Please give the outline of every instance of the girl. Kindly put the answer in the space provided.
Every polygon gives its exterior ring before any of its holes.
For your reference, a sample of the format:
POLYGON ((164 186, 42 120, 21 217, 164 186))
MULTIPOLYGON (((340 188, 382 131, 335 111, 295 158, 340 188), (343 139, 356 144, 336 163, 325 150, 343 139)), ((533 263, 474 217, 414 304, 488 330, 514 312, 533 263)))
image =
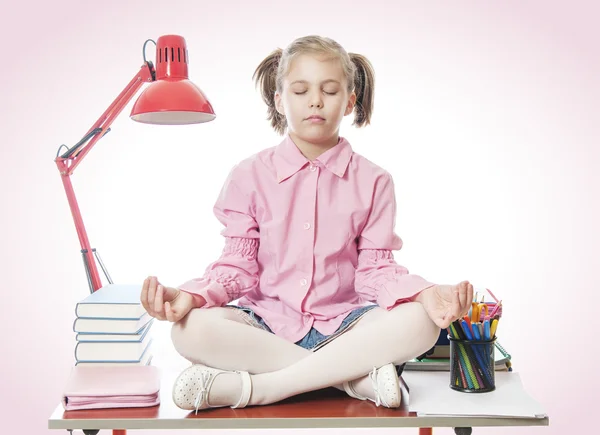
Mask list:
POLYGON ((353 151, 348 141, 338 135, 342 118, 355 112, 354 125, 369 125, 373 104, 374 73, 368 60, 360 54, 347 53, 337 42, 325 37, 309 36, 295 40, 284 50, 278 49, 263 60, 253 75, 267 105, 272 128, 285 136, 280 144, 251 156, 232 169, 213 208, 217 218, 224 226, 225 247, 220 258, 208 267, 203 277, 188 281, 176 288, 162 286, 154 276, 145 279, 140 301, 152 317, 173 322, 172 339, 176 350, 193 364, 178 377, 173 388, 173 401, 183 409, 270 404, 307 391, 336 386, 352 397, 392 408, 400 406, 399 382, 395 364, 401 364, 431 349, 443 328, 466 313, 472 301, 473 287, 467 280, 455 285, 435 285, 395 263, 392 251, 401 249, 402 241, 394 232, 396 206, 393 181, 389 173, 353 151), (239 298, 239 305, 226 305, 239 298))

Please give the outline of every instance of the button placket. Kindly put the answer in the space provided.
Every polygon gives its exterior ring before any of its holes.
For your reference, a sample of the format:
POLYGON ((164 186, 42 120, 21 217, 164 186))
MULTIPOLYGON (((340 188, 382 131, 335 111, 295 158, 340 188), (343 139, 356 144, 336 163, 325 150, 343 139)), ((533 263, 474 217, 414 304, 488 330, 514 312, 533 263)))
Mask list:
MULTIPOLYGON (((306 168, 315 175, 307 173, 306 180, 306 188, 302 197, 306 220, 295 225, 301 225, 304 230, 309 232, 302 238, 304 257, 298 262, 299 282, 301 289, 298 293, 299 299, 299 309, 310 289, 314 271, 314 245, 315 231, 308 231, 315 228, 316 223, 315 219, 316 215, 317 198, 317 194, 319 178, 320 173, 317 165, 310 163, 306 168)), ((309 325, 312 321, 312 317, 304 320, 309 325)))

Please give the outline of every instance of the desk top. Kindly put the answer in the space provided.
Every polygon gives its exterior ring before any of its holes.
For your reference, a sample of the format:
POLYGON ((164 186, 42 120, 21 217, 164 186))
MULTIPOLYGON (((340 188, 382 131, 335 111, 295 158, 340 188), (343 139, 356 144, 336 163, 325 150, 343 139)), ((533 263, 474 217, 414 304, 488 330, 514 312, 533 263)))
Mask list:
POLYGON ((332 428, 367 427, 467 427, 490 426, 548 426, 548 418, 509 418, 442 416, 418 416, 413 412, 408 412, 408 396, 405 385, 403 389, 402 406, 398 409, 390 409, 383 407, 376 407, 374 403, 350 398, 343 392, 332 388, 300 395, 272 405, 256 406, 239 409, 233 409, 226 407, 200 411, 196 414, 177 408, 171 399, 171 389, 177 373, 171 372, 162 372, 161 405, 145 408, 125 408, 121 409, 64 411, 62 405, 58 406, 48 420, 48 429, 215 429, 332 428))

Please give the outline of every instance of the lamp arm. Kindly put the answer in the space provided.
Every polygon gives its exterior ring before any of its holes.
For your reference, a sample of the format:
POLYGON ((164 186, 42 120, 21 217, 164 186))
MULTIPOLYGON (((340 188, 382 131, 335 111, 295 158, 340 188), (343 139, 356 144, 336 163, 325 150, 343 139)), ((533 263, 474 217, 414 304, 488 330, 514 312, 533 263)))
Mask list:
POLYGON ((155 71, 151 62, 147 61, 142 66, 138 72, 80 141, 61 155, 57 155, 55 162, 60 173, 74 221, 81 248, 85 268, 91 293, 99 289, 102 285, 94 257, 95 249, 91 248, 79 207, 76 200, 70 177, 75 169, 99 139, 110 130, 110 125, 140 88, 144 82, 151 82, 155 80, 155 71))
POLYGON ((102 136, 107 133, 112 123, 143 84, 145 82, 152 82, 155 78, 155 71, 151 62, 147 61, 138 72, 100 117, 79 142, 56 159, 57 165, 60 161, 63 165, 58 168, 62 173, 65 169, 68 175, 71 175, 80 162, 102 136), (90 143, 84 144, 91 139, 90 143), (98 135, 103 132, 104 134, 98 135))

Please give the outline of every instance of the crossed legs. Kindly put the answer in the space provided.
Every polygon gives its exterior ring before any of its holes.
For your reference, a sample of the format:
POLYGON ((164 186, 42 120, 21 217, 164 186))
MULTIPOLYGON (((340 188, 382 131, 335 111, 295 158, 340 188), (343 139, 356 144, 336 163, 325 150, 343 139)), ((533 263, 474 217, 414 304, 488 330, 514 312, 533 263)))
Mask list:
MULTIPOLYGON (((227 308, 194 309, 183 320, 173 325, 172 338, 176 350, 189 361, 225 370, 243 370, 252 374, 252 393, 249 405, 273 403, 298 394, 332 386, 339 386, 345 381, 352 380, 357 393, 372 398, 374 394, 366 375, 375 367, 379 367, 391 362, 400 364, 423 353, 432 347, 439 334, 439 328, 431 321, 421 305, 415 302, 403 304, 389 311, 378 308, 369 311, 349 330, 316 352, 311 352, 270 333, 246 324, 235 310, 227 308)), ((214 404, 230 405, 236 402, 241 393, 241 383, 236 373, 225 376, 218 376, 211 391, 210 401, 214 404)))

